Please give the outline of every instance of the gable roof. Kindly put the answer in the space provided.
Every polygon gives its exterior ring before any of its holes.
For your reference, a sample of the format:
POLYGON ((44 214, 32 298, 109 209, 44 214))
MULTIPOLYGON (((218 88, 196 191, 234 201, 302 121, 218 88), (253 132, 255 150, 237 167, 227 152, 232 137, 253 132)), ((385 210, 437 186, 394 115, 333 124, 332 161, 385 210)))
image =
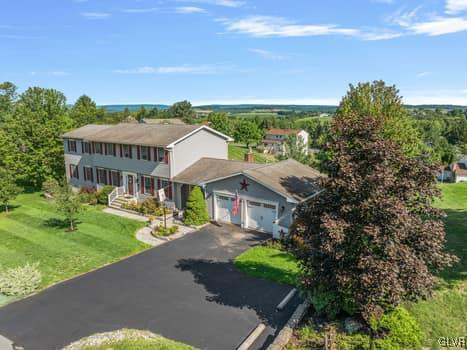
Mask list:
POLYGON ((278 193, 282 194, 297 201, 302 201, 321 190, 318 184, 319 177, 324 176, 318 171, 292 159, 288 159, 277 163, 244 171, 244 174, 251 177, 267 187, 274 190, 278 193))
POLYGON ((114 125, 89 125, 73 130, 62 135, 65 138, 70 138, 83 139, 89 141, 129 144, 166 146, 169 147, 182 140, 186 137, 200 130, 205 129, 220 137, 224 138, 228 141, 231 141, 231 138, 206 126, 194 125, 182 125, 131 123, 122 123, 114 125))
POLYGON ((219 179, 232 176, 236 174, 240 174, 245 170, 263 166, 262 164, 252 163, 247 162, 212 158, 202 158, 190 166, 174 177, 173 181, 177 182, 198 185, 214 179, 219 179))
POLYGON ((285 129, 273 128, 266 131, 265 134, 274 135, 283 135, 288 136, 286 135, 296 134, 300 132, 302 130, 296 129, 285 129))
POLYGON ((323 175, 316 170, 291 159, 269 164, 262 164, 210 158, 202 158, 173 178, 173 181, 177 182, 200 185, 239 175, 243 175, 248 177, 260 184, 281 195, 292 202, 299 202, 304 200, 320 191, 318 180, 323 175))

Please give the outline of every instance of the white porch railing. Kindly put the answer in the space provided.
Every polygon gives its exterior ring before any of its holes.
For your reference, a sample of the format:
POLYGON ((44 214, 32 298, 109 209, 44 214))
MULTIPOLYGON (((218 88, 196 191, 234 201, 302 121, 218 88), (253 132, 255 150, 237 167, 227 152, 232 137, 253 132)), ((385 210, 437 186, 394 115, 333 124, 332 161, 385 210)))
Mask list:
POLYGON ((115 187, 112 192, 108 195, 108 206, 111 206, 112 202, 117 198, 124 195, 124 187, 122 186, 118 187, 115 187))

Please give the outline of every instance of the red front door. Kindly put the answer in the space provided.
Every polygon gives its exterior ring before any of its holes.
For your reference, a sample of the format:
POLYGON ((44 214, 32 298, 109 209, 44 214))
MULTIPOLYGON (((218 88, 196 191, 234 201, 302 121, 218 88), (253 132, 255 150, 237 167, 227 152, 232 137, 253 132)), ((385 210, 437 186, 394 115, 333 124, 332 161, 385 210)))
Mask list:
POLYGON ((132 175, 128 175, 127 177, 128 181, 128 194, 133 196, 134 194, 134 177, 132 175))

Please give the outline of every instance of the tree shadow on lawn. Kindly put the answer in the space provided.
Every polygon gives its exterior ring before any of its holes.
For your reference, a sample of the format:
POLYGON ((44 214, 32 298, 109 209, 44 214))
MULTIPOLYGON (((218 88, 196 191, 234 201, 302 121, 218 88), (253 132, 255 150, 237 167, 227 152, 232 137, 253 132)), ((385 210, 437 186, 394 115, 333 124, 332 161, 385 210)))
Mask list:
POLYGON ((446 245, 448 251, 452 254, 456 255, 460 260, 452 266, 447 268, 438 275, 449 285, 453 285, 463 281, 467 280, 467 211, 459 210, 444 209, 447 216, 444 220, 445 224, 447 244, 446 245))
POLYGON ((237 270, 235 266, 232 262, 224 262, 202 259, 181 259, 175 267, 183 271, 188 271, 193 274, 195 282, 204 286, 206 290, 210 295, 206 297, 207 301, 242 309, 246 308, 254 310, 263 323, 275 328, 280 327, 280 315, 276 310, 276 306, 288 292, 292 288, 287 286, 281 285, 265 280, 250 277, 237 270))
POLYGON ((7 206, 6 206, 2 204, 0 206, 0 213, 4 212, 10 213, 16 209, 22 206, 18 204, 10 204, 7 206), (7 212, 6 208, 8 208, 8 212, 7 212))
MULTIPOLYGON (((44 221, 44 226, 50 227, 54 228, 69 229, 70 225, 68 219, 51 218, 44 221)), ((77 230, 78 228, 78 224, 82 223, 80 222, 82 221, 76 220, 72 222, 75 228, 73 232, 77 230)))

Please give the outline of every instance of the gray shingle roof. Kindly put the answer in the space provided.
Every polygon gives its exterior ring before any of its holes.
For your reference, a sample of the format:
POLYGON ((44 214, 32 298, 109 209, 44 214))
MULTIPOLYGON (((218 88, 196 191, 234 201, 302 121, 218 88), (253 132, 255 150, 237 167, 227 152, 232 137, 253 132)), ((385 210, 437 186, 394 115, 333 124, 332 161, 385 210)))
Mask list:
POLYGON ((202 158, 179 174, 174 179, 175 182, 193 184, 197 185, 217 179, 229 177, 238 174, 243 174, 252 178, 259 183, 267 187, 284 196, 299 202, 316 193, 320 190, 318 183, 319 178, 324 175, 316 170, 291 159, 285 160, 277 163, 267 164, 261 164, 209 158, 202 158))
POLYGON ((237 161, 212 158, 202 158, 174 177, 174 181, 177 182, 191 184, 200 184, 209 180, 231 176, 231 175, 240 173, 245 170, 263 166, 262 164, 243 162, 245 161, 237 161))
POLYGON ((154 124, 144 124, 122 123, 114 125, 89 125, 73 130, 62 135, 63 137, 68 138, 84 139, 90 141, 113 143, 148 145, 166 146, 179 139, 185 136, 191 132, 201 127, 200 125, 176 125, 154 124))

